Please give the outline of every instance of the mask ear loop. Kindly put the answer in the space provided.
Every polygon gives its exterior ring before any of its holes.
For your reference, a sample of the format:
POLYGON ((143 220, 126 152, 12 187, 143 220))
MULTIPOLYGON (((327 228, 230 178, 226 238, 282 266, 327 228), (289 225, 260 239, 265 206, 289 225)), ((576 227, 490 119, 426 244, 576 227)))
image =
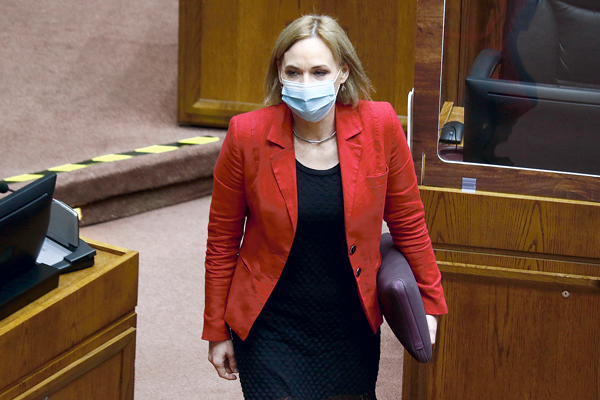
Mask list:
MULTIPOLYGON (((337 102, 337 97, 340 91, 344 91, 345 89, 344 83, 340 83, 337 88, 335 96, 337 102)), ((334 83, 338 79, 342 70, 343 69, 340 69, 337 74, 335 80, 334 78, 334 83)))
MULTIPOLYGON (((334 79, 333 82, 337 81, 339 77, 342 70, 341 68, 338 72, 338 73, 334 79)), ((342 84, 343 83, 340 83, 340 87, 342 84)))
MULTIPOLYGON (((346 77, 346 81, 345 81, 340 84, 340 88, 338 88, 338 92, 340 91, 342 92, 346 91, 345 83, 347 80, 349 76, 349 70, 348 72, 348 76, 346 77)), ((343 68, 339 70, 341 72, 343 68)), ((336 94, 336 99, 337 97, 337 92, 336 94)), ((337 78, 336 79, 337 81, 337 78)))

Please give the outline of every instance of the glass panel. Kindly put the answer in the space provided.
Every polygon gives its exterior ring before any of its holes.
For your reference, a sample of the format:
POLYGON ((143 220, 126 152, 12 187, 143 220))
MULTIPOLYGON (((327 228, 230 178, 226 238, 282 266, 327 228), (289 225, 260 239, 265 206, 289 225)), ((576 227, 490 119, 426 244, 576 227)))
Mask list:
POLYGON ((483 164, 593 175, 600 175, 600 1, 594 0, 447 0, 444 39, 444 53, 439 127, 438 156, 445 161, 483 164))

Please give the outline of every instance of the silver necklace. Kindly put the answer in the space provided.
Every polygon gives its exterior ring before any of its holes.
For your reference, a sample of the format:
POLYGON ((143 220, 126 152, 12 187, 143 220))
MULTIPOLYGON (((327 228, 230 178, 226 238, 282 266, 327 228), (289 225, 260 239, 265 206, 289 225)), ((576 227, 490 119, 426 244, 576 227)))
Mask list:
POLYGON ((305 138, 301 136, 293 129, 293 134, 299 139, 306 142, 313 144, 317 144, 322 143, 334 137, 335 136, 337 131, 335 131, 328 137, 324 139, 320 140, 310 140, 305 138))

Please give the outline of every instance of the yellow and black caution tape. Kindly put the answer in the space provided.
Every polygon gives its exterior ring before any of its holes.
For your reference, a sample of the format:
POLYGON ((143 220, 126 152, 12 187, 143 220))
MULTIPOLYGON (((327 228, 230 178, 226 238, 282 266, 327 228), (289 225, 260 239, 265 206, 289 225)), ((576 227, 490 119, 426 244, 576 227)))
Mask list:
POLYGON ((85 161, 72 164, 66 164, 48 169, 40 172, 30 174, 26 174, 5 178, 4 181, 9 183, 24 182, 38 179, 51 173, 67 172, 85 168, 96 164, 107 163, 129 159, 133 157, 149 154, 154 154, 167 152, 179 149, 179 148, 194 145, 200 145, 220 141, 219 137, 207 136, 200 136, 178 141, 174 143, 162 145, 155 145, 134 150, 129 152, 114 154, 109 154, 93 158, 85 161))

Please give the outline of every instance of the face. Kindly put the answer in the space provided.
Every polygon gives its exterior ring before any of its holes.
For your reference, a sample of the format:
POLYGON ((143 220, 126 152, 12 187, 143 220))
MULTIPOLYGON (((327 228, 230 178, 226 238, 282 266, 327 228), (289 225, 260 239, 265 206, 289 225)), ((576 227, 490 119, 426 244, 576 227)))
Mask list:
POLYGON ((346 66, 340 67, 335 60, 332 52, 320 38, 316 37, 311 37, 297 42, 287 50, 283 57, 280 67, 280 79, 302 83, 308 83, 317 81, 334 79, 338 73, 340 69, 342 70, 335 84, 339 85, 345 82, 348 76, 348 69, 346 66))

